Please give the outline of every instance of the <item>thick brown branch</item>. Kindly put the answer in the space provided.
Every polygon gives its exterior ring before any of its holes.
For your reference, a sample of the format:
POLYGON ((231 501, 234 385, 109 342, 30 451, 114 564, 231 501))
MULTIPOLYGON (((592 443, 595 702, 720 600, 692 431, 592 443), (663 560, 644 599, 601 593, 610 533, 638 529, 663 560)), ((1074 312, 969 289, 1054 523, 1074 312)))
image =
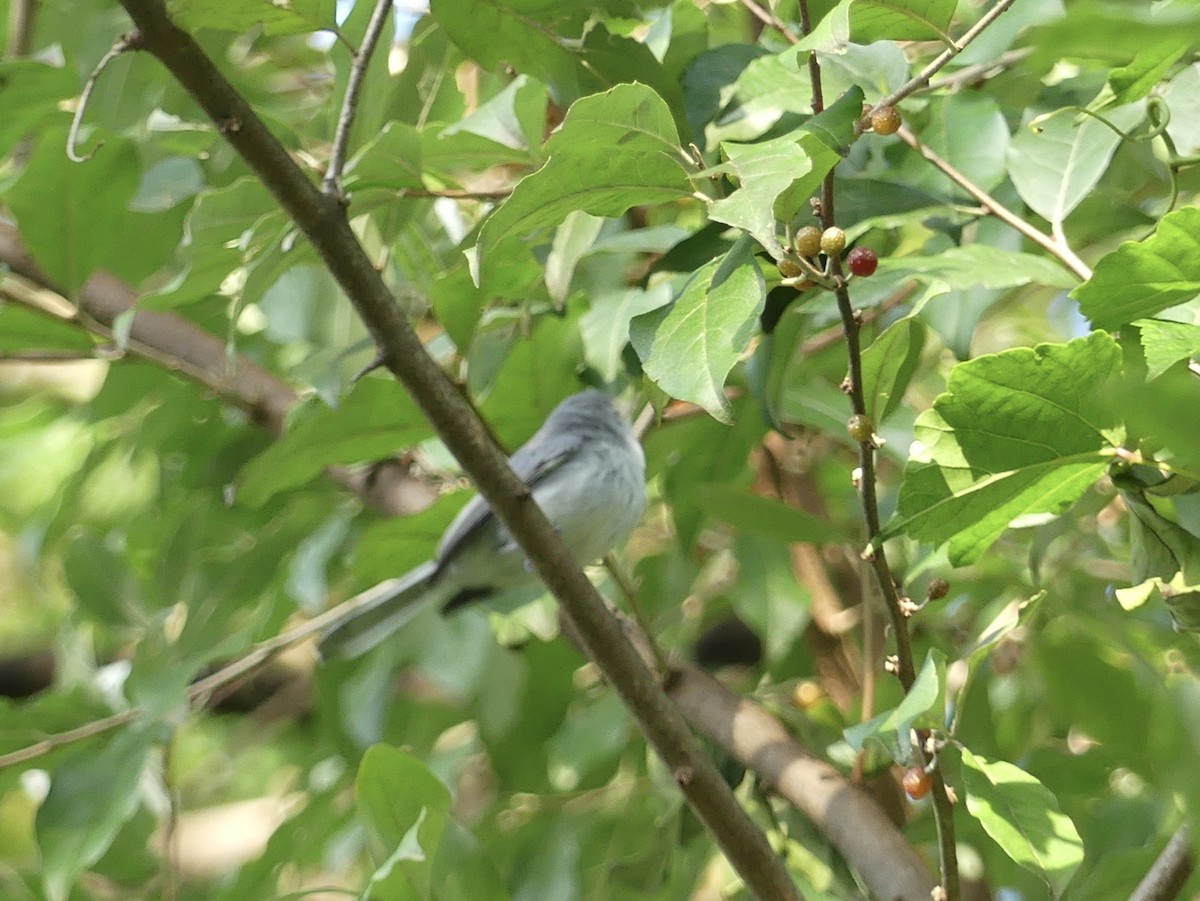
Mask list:
POLYGON ((148 49, 190 93, 304 232, 371 332, 389 369, 408 389, 447 447, 452 451, 583 635, 589 654, 611 682, 674 777, 680 789, 746 883, 760 898, 795 898, 799 895, 781 861, 739 804, 711 761, 705 756, 677 708, 665 696, 561 540, 510 467, 470 405, 425 350, 351 230, 340 205, 318 189, 194 41, 170 21, 162 0, 122 0, 148 49))
POLYGON ((734 693, 703 672, 691 667, 676 669, 669 684, 670 695, 696 729, 728 751, 763 780, 767 788, 781 796, 803 813, 825 834, 871 890, 873 897, 910 901, 927 901, 935 884, 925 864, 868 793, 852 785, 830 765, 806 752, 786 731, 778 721, 757 704, 734 693))
MULTIPOLYGON (((169 369, 181 371, 244 410, 274 433, 282 432, 283 417, 296 401, 296 394, 287 384, 260 366, 244 358, 229 359, 226 343, 176 314, 153 311, 139 311, 134 316, 129 333, 130 350, 169 369)), ((106 273, 96 272, 84 285, 79 298, 79 310, 95 331, 110 337, 115 320, 135 307, 139 295, 130 285, 106 273)), ((0 223, 0 261, 14 273, 43 288, 57 292, 61 291, 29 255, 14 227, 0 223)))

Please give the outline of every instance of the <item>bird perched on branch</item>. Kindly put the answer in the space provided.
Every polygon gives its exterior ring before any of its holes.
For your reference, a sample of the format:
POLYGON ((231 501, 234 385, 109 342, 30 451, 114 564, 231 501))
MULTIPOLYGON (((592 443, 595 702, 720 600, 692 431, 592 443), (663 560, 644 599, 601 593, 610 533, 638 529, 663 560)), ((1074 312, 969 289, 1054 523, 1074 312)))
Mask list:
MULTIPOLYGON (((516 474, 531 490, 533 497, 580 564, 594 562, 622 543, 642 516, 645 506, 645 459, 639 442, 608 396, 591 389, 567 398, 551 412, 542 426, 508 461, 516 474)), ((435 559, 422 563, 403 576, 377 586, 378 595, 327 629, 321 638, 320 649, 325 657, 355 657, 372 649, 428 607, 440 606, 444 613, 540 581, 522 551, 482 496, 476 496, 462 509, 441 538, 435 559)))

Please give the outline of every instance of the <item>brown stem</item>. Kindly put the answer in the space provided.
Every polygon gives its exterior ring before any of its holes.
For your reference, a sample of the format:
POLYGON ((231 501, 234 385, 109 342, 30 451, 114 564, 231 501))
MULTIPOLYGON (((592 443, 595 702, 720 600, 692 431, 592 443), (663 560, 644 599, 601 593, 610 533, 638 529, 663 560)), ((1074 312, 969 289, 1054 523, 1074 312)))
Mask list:
MULTIPOLYGON (((874 439, 859 442, 858 490, 869 544, 872 548, 869 559, 888 611, 896 646, 896 674, 907 693, 916 677, 906 613, 888 564, 885 549, 876 540, 881 530, 876 481, 874 439)), ((854 415, 867 416, 862 372, 861 323, 853 307, 838 255, 831 255, 830 272, 837 286, 835 294, 847 346, 848 368, 848 391, 854 415)), ((960 893, 952 808, 940 768, 935 768, 932 775, 935 819, 937 829, 942 887, 947 901, 958 901, 960 893)), ((820 216, 823 228, 828 229, 836 225, 834 169, 829 171, 822 184, 820 216)), ((814 114, 821 112, 823 101, 821 70, 816 54, 810 54, 808 63, 812 88, 814 114)), ((799 0, 800 15, 805 35, 811 31, 808 0, 799 0)))
POLYGON ((162 0, 121 0, 142 36, 144 45, 195 99, 311 242, 373 336, 390 371, 403 383, 446 446, 451 450, 582 634, 588 654, 606 675, 677 782, 677 786, 751 890, 763 899, 800 897, 785 867, 700 747, 677 708, 668 699, 558 535, 516 475, 467 400, 426 351, 352 231, 341 205, 318 190, 189 34, 172 24, 162 0))
POLYGON ((872 798, 823 761, 815 757, 795 741, 776 719, 755 702, 737 695, 706 674, 692 667, 677 668, 669 683, 669 693, 696 729, 727 750, 740 762, 759 775, 766 787, 794 805, 827 836, 877 898, 929 901, 934 885, 926 865, 872 798))
POLYGON ((32 49, 37 6, 36 0, 12 0, 9 6, 7 29, 6 59, 16 59, 27 57, 32 49))
POLYGON ((1128 901, 1173 901, 1184 888, 1195 867, 1188 827, 1184 826, 1175 833, 1131 895, 1128 901))

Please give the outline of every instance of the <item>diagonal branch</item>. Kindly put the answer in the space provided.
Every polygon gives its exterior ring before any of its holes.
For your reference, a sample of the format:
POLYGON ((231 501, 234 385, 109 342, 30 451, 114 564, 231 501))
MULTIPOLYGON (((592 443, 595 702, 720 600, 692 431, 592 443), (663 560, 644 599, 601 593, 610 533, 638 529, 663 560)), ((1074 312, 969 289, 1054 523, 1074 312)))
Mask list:
POLYGON ((931 78, 941 70, 999 18, 1005 12, 1014 4, 1015 0, 997 0, 994 6, 958 39, 929 63, 915 76, 895 91, 879 100, 876 107, 892 106, 914 93, 928 86, 931 78))
POLYGON ((1084 282, 1091 277, 1091 269, 1065 243, 1042 232, 1010 210, 982 189, 935 152, 922 143, 907 128, 901 127, 897 133, 900 138, 980 203, 989 213, 1053 255, 1084 282))
POLYGON ((370 331, 390 371, 405 385, 446 446, 450 449, 581 632, 588 653, 612 683, 651 744, 674 775, 679 788, 748 886, 761 898, 793 899, 800 896, 782 863, 700 747, 676 706, 668 699, 562 541, 515 474, 466 399, 426 351, 351 230, 341 205, 316 187, 189 34, 174 26, 162 0, 121 0, 142 36, 143 46, 159 60, 200 105, 312 243, 370 331))

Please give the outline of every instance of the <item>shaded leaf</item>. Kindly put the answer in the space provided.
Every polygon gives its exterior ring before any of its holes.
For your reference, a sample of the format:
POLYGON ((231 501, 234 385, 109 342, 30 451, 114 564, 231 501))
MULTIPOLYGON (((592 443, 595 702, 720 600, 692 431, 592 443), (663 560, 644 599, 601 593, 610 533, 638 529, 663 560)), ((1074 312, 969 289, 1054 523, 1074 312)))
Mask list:
MULTIPOLYGON (((1122 138, 1108 126, 1089 116, 1078 123, 1065 113, 1045 120, 1037 131, 1023 126, 1012 140, 1008 154, 1009 174, 1021 197, 1030 208, 1052 223, 1061 223, 1092 190, 1108 168, 1109 162, 1122 138)), ((1110 110, 1105 117, 1120 130, 1128 131, 1144 117, 1143 107, 1139 104, 1110 110)))
POLYGON ((1147 365, 1147 381, 1157 378, 1177 362, 1190 359, 1200 355, 1200 325, 1160 320, 1146 319, 1133 322, 1137 329, 1147 365))
POLYGON ((64 154, 65 132, 52 131, 42 135, 20 179, 7 193, 7 202, 18 221, 24 241, 33 257, 71 298, 75 297, 89 275, 122 251, 120 224, 137 190, 140 174, 137 153, 133 142, 111 136, 88 162, 72 163, 64 154))
POLYGON ((1039 284, 1066 289, 1076 286, 1079 281, 1056 261, 1032 254, 1010 251, 984 244, 971 244, 947 249, 928 256, 912 255, 880 259, 877 275, 910 274, 925 281, 942 283, 952 290, 964 290, 978 287, 999 289, 1031 284, 1039 284))
POLYGON ((842 535, 831 523, 805 511, 771 498, 756 495, 729 485, 709 484, 700 489, 699 496, 700 506, 705 512, 743 532, 765 536, 789 543, 804 542, 816 544, 844 540, 842 535))
POLYGON ((42 875, 47 895, 53 901, 65 901, 78 874, 99 860, 114 840, 119 829, 136 811, 138 803, 137 785, 151 747, 151 736, 145 729, 129 728, 120 732, 98 753, 93 749, 78 752, 58 767, 53 776, 49 793, 37 812, 36 829, 42 862, 42 875))
POLYGON ((899 405, 909 384, 919 365, 925 337, 925 327, 922 321, 910 316, 893 323, 862 352, 862 375, 867 414, 876 425, 882 423, 899 405))
POLYGON ((171 16, 180 27, 190 30, 206 28, 243 32, 260 24, 268 34, 295 34, 332 29, 335 24, 334 14, 335 0, 289 0, 285 4, 273 0, 171 0, 171 16))
POLYGON ((367 378, 358 382, 338 408, 327 408, 313 400, 306 415, 294 422, 283 436, 243 468, 238 485, 238 499, 251 506, 260 506, 276 493, 299 486, 317 475, 326 467, 388 457, 429 437, 432 430, 406 391, 390 379, 367 378))

